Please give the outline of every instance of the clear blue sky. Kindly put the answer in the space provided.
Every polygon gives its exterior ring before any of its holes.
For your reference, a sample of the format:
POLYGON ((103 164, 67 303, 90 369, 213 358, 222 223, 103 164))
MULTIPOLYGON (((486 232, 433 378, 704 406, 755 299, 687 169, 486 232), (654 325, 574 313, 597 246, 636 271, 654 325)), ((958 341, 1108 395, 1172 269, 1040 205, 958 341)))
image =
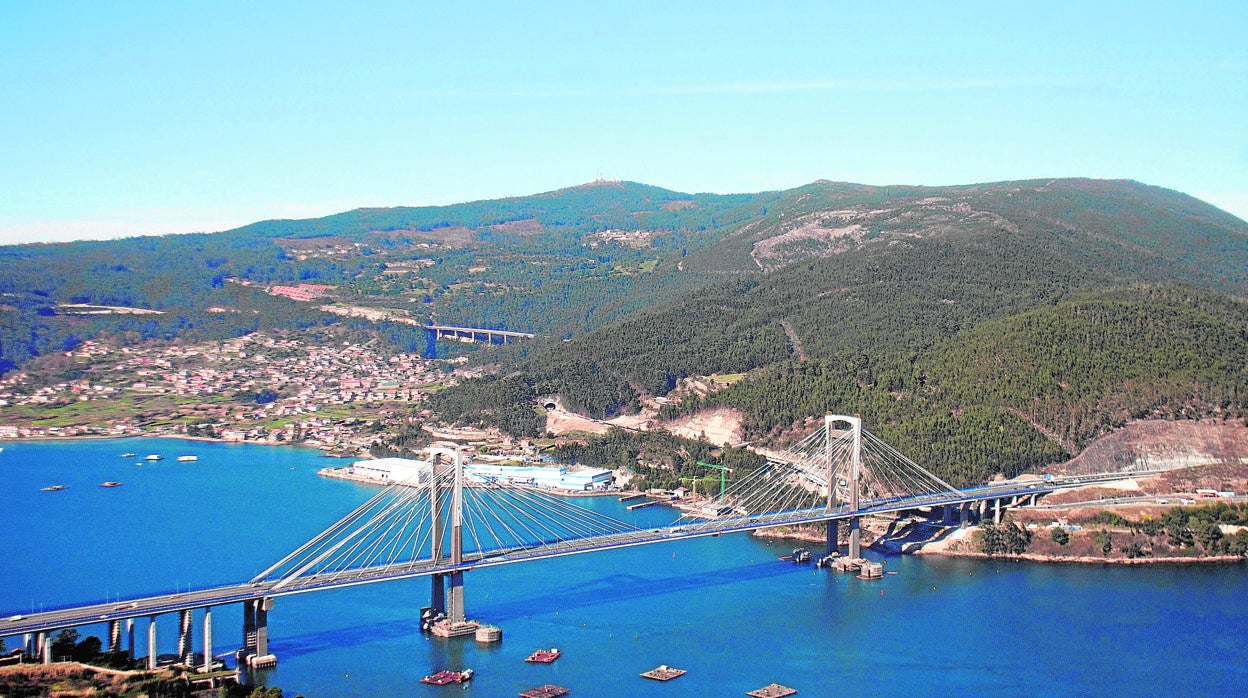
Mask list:
POLYGON ((373 2, 125 2, 9 0, 0 4, 0 243, 216 230, 266 218, 317 216, 361 206, 439 204, 540 192, 603 178, 632 180, 688 192, 741 192, 794 187, 820 178, 878 184, 952 184, 1056 176, 1130 178, 1194 194, 1248 219, 1248 2, 763 2, 652 3, 530 2, 469 3, 373 2))

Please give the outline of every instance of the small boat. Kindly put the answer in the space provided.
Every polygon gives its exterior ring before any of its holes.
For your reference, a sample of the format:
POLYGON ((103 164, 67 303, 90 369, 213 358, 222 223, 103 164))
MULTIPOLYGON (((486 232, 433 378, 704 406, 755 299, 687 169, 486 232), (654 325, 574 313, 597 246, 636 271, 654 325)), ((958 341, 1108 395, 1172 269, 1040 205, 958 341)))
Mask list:
POLYGON ((556 648, 540 649, 535 651, 525 659, 526 662, 537 663, 549 663, 553 662, 561 656, 561 651, 556 648))
POLYGON ((198 455, 183 455, 177 457, 177 462, 194 462, 198 460, 198 455))
POLYGON ((433 685, 440 685, 459 684, 471 679, 474 673, 472 669, 467 669, 458 672, 447 670, 443 670, 427 676, 421 679, 422 683, 433 685))
POLYGON ((144 460, 149 461, 156 461, 163 460, 163 456, 156 454, 152 454, 145 456, 144 460))
POLYGON ((121 457, 125 458, 134 457, 138 454, 135 453, 130 452, 121 454, 121 457))
POLYGON ((64 485, 54 485, 42 488, 41 487, 41 491, 49 492, 65 490, 68 487, 64 485))
POLYGON ((113 481, 107 481, 100 484, 100 487, 110 488, 115 487, 119 487, 124 483, 113 481))

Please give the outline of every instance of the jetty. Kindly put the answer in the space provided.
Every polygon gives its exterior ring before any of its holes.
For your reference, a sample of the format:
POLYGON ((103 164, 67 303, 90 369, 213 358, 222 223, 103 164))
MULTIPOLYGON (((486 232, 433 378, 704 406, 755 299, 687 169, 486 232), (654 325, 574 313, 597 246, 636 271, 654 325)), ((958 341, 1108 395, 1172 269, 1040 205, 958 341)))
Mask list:
POLYGON ((629 511, 656 505, 662 503, 662 500, 649 500, 641 503, 629 505, 625 508, 629 511))

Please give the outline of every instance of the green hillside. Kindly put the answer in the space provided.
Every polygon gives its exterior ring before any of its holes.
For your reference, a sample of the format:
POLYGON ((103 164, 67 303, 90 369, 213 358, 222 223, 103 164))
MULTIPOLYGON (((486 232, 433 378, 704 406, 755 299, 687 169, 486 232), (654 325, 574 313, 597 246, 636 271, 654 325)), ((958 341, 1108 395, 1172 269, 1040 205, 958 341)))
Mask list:
POLYGON ((404 351, 429 350, 420 324, 430 321, 536 332, 539 339, 506 347, 475 348, 473 362, 498 366, 498 375, 442 392, 430 403, 451 421, 494 423, 517 435, 535 435, 544 427, 534 401, 559 394, 565 406, 599 418, 638 409, 641 396, 665 395, 686 376, 748 372, 750 377, 723 393, 669 409, 669 414, 721 403, 744 410, 752 437, 779 439, 828 409, 851 410, 969 481, 995 469, 1009 472, 1049 461, 1129 417, 1234 415, 1242 413, 1242 298, 1248 297, 1248 224, 1186 195, 1134 182, 1065 179, 943 187, 880 187, 820 181, 788 191, 733 195, 686 194, 635 183, 601 182, 530 196, 437 207, 363 209, 305 221, 267 221, 220 233, 0 248, 0 372, 103 333, 126 340, 222 338, 263 329, 338 324, 404 351), (330 287, 324 298, 304 304, 265 293, 267 286, 302 282, 330 287), (159 314, 82 315, 64 306, 73 303, 158 310, 159 314), (320 306, 380 310, 388 320, 346 319, 320 306))

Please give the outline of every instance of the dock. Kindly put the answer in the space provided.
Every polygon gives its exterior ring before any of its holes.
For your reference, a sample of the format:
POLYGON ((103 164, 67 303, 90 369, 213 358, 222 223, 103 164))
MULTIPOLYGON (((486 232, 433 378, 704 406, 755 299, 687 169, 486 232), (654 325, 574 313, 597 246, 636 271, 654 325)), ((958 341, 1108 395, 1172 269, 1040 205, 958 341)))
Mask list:
POLYGON ((646 496, 644 493, 634 493, 618 497, 617 501, 622 502, 626 502, 631 501, 642 498, 646 496))
POLYGON ((685 670, 673 668, 666 665, 661 666, 641 674, 640 677, 661 681, 668 681, 683 675, 688 672, 685 670))
POLYGON ((555 698, 569 694, 571 689, 559 686, 548 684, 524 691, 518 695, 522 698, 555 698))
POLYGON ((755 698, 782 698, 796 694, 797 690, 778 684, 773 683, 767 686, 751 691, 746 694, 755 698))
POLYGON ((662 500, 651 500, 644 502, 627 506, 626 509, 630 511, 663 503, 662 500))

